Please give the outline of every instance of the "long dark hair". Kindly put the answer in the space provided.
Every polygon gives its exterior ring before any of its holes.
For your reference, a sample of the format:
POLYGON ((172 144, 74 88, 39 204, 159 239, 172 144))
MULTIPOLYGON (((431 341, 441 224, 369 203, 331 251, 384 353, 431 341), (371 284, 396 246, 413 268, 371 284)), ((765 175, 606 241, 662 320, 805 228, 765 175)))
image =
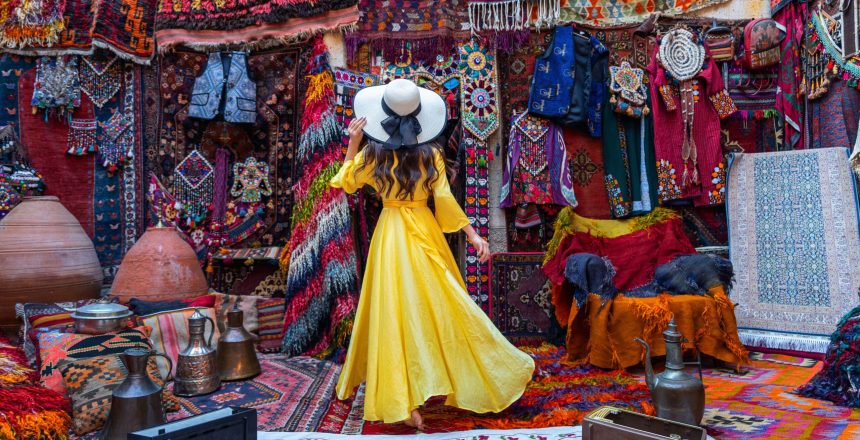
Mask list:
POLYGON ((428 193, 432 193, 432 186, 440 176, 434 165, 436 152, 443 154, 437 144, 432 143, 392 150, 387 149, 377 142, 369 140, 365 148, 365 159, 357 171, 361 171, 368 167, 372 167, 372 175, 381 195, 390 196, 396 182, 399 186, 394 198, 401 199, 413 199, 416 188, 423 175, 427 178, 423 181, 423 187, 428 193))

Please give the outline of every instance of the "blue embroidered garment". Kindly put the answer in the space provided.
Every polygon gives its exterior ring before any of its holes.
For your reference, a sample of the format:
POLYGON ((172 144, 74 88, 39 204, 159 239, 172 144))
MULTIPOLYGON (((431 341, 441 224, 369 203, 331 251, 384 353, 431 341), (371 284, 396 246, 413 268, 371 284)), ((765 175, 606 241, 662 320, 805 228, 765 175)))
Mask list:
POLYGON ((248 78, 247 70, 246 53, 235 52, 229 54, 211 53, 204 73, 195 80, 189 111, 189 116, 202 119, 214 119, 223 109, 224 121, 238 123, 254 123, 256 119, 256 84, 248 78), (226 88, 226 102, 221 103, 226 88), (225 72, 225 64, 229 64, 229 70, 225 72))
POLYGON ((536 60, 529 100, 529 113, 550 118, 558 118, 567 114, 571 104, 571 96, 574 85, 573 72, 572 68, 574 56, 573 29, 569 26, 560 26, 555 28, 552 43, 545 53, 536 60))

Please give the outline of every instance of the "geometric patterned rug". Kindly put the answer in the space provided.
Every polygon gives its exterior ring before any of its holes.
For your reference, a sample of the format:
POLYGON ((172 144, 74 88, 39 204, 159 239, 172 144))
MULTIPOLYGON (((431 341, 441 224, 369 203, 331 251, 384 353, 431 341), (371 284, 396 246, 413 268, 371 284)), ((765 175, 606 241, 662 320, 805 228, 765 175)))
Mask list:
POLYGON ((490 261, 490 318, 497 328, 514 344, 527 343, 531 340, 545 340, 555 318, 553 312, 550 288, 547 277, 540 269, 543 264, 544 253, 506 253, 494 254, 490 261))
POLYGON ((706 388, 706 407, 703 425, 709 430, 709 434, 719 439, 757 440, 796 439, 836 439, 841 440, 860 439, 860 409, 837 406, 829 402, 794 395, 794 390, 805 383, 820 370, 821 362, 817 362, 812 368, 807 367, 808 360, 789 356, 780 356, 767 361, 755 360, 758 356, 751 354, 752 364, 745 374, 739 375, 732 370, 710 369, 703 371, 706 388))
POLYGON ((830 335, 845 312, 857 305, 860 273, 856 268, 860 255, 857 195, 846 147, 767 153, 738 153, 729 161, 727 210, 729 223, 731 261, 736 269, 736 281, 731 298, 739 304, 736 311, 740 339, 746 346, 817 353, 826 351, 830 335))

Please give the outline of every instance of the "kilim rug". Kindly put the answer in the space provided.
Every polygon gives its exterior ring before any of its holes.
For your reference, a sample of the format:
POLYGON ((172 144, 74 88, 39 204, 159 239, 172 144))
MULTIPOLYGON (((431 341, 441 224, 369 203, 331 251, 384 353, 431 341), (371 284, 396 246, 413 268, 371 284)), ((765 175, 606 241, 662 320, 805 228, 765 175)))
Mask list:
MULTIPOLYGON (((606 404, 639 412, 653 413, 648 390, 643 380, 623 371, 607 371, 585 365, 578 365, 566 362, 564 349, 548 345, 539 347, 521 348, 535 359, 536 368, 533 379, 520 399, 502 413, 479 415, 443 406, 441 400, 434 399, 425 406, 422 413, 427 433, 462 431, 476 429, 519 429, 577 425, 590 411, 606 404)), ((363 394, 361 387, 353 400, 333 402, 320 428, 320 432, 331 432, 345 434, 415 434, 415 430, 403 424, 385 424, 378 422, 364 422, 363 417, 363 394)))
POLYGON ((710 435, 722 440, 744 440, 823 439, 846 440, 860 438, 860 409, 841 407, 825 401, 802 397, 794 391, 809 380, 821 368, 821 362, 817 362, 813 367, 807 367, 808 360, 784 356, 775 361, 753 360, 745 373, 739 374, 733 370, 711 369, 704 371, 706 407, 702 425, 708 429, 710 435))
POLYGON ((283 354, 257 354, 260 359, 262 374, 248 381, 224 382, 218 391, 209 395, 178 399, 182 408, 178 413, 170 414, 169 419, 175 420, 227 407, 236 407, 255 408, 257 412, 257 428, 262 431, 316 431, 335 393, 335 387, 340 370, 340 366, 332 362, 303 357, 286 358, 283 354))
POLYGON ((491 319, 496 326, 507 338, 515 343, 546 340, 555 318, 552 310, 551 291, 546 275, 540 270, 543 264, 544 253, 506 253, 493 255, 490 262, 490 293, 489 306, 491 319))
MULTIPOLYGON (((559 440, 564 439, 575 440, 582 439, 582 429, 579 425, 574 427, 568 427, 536 429, 486 430, 481 430, 445 433, 441 434, 427 434, 421 435, 421 440, 534 440, 538 439, 545 440, 559 440)), ((342 434, 302 433, 269 433, 259 432, 257 439, 262 440, 349 440, 356 437, 342 434)), ((367 435, 362 439, 375 440, 399 440, 414 439, 416 435, 404 435, 400 436, 382 435, 377 436, 367 435)))
POLYGON ((860 274, 855 267, 860 258, 860 239, 856 190, 848 161, 847 149, 834 148, 802 151, 735 155, 729 166, 728 208, 731 259, 737 273, 732 298, 739 303, 736 312, 741 340, 747 345, 819 353, 824 352, 829 342, 828 337, 845 312, 856 305, 860 274))
POLYGON ((603 151, 603 144, 601 138, 593 138, 583 131, 565 128, 563 131, 564 139, 568 154, 571 179, 578 204, 574 209, 576 213, 582 216, 595 219, 611 219, 609 200, 604 182, 605 178, 603 151))
POLYGON ((177 45, 213 49, 231 44, 245 44, 250 46, 262 42, 290 41, 327 31, 353 27, 358 19, 357 0, 250 0, 225 2, 221 0, 162 0, 155 19, 156 38, 161 52, 177 45))
POLYGON ((561 0, 561 13, 560 22, 575 22, 608 25, 628 22, 641 22, 653 13, 660 13, 667 16, 684 14, 722 3, 728 0, 561 0))

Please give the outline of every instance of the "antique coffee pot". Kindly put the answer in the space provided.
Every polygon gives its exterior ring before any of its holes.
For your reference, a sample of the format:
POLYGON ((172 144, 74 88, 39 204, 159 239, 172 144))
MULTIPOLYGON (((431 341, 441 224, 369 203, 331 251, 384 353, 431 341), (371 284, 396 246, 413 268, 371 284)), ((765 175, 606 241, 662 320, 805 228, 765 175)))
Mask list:
POLYGON ((658 417, 691 425, 698 426, 703 418, 705 399, 704 385, 701 380, 692 376, 684 371, 685 367, 681 345, 683 337, 678 331, 673 317, 670 322, 667 330, 663 332, 666 348, 665 371, 656 376, 652 368, 650 346, 642 339, 636 337, 635 341, 643 345, 646 351, 645 363, 647 379, 646 379, 658 417))
MULTIPOLYGON (((162 404, 163 388, 152 381, 147 373, 147 363, 150 356, 162 356, 167 360, 172 371, 172 361, 165 355, 151 350, 139 348, 130 348, 120 356, 128 371, 126 379, 113 391, 109 416, 100 436, 100 440, 125 440, 128 433, 149 427, 166 423, 166 417, 162 404)), ((169 372, 165 382, 170 380, 169 372)))
POLYGON ((178 355, 173 392, 179 396, 192 396, 208 394, 218 389, 221 382, 217 364, 215 349, 211 348, 212 338, 215 332, 215 324, 213 320, 197 309, 188 320, 190 338, 187 347, 178 355), (204 337, 207 320, 213 325, 207 341, 204 337))
POLYGON ((227 327, 219 339, 217 350, 217 362, 221 380, 227 381, 247 379, 257 375, 262 371, 257 357, 252 336, 243 326, 243 312, 235 305, 227 314, 227 327))

